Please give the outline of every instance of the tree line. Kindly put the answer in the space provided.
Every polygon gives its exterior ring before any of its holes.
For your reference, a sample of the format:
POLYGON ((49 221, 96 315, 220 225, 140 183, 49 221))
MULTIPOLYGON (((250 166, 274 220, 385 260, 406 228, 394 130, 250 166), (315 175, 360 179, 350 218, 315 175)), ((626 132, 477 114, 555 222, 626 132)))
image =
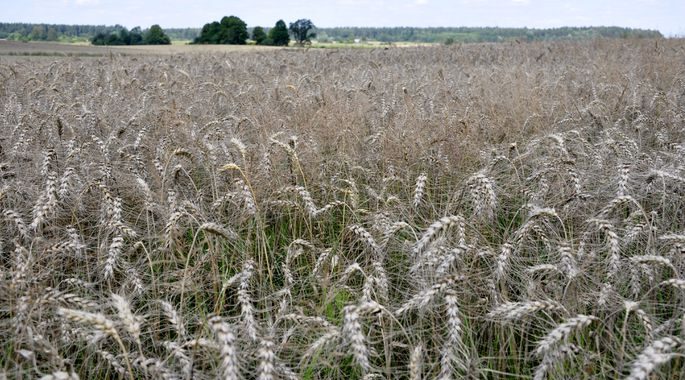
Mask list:
POLYGON ((111 26, 99 25, 77 25, 55 24, 11 23, 0 23, 0 38, 5 39, 27 41, 84 41, 89 39, 98 33, 104 33, 108 34, 119 30, 124 27, 120 25, 111 26))
POLYGON ((35 24, 25 23, 0 23, 0 39, 6 39, 24 41, 62 41, 66 42, 89 41, 95 45, 130 45, 153 44, 171 44, 171 37, 166 34, 159 25, 154 25, 147 29, 143 30, 138 26, 130 30, 118 24, 114 26, 94 25, 35 24))
POLYGON ((531 41, 567 39, 583 39, 600 37, 607 38, 664 38, 660 31, 619 27, 566 27, 542 29, 524 28, 476 27, 431 27, 427 28, 405 27, 336 27, 334 28, 318 28, 320 41, 336 41, 349 42, 356 39, 386 42, 423 42, 427 43, 446 42, 498 42, 510 40, 531 41))
MULTIPOLYGON (((459 42, 495 42, 516 40, 525 41, 568 39, 584 39, 597 37, 610 38, 663 38, 659 31, 618 27, 567 27, 543 29, 483 27, 450 27, 428 28, 402 27, 337 27, 335 28, 316 28, 317 40, 325 42, 332 41, 351 42, 356 39, 386 42, 424 42, 428 43, 459 42)), ((233 22, 224 24, 240 30, 234 38, 222 33, 222 21, 206 24, 201 28, 168 28, 163 31, 172 40, 191 40, 197 43, 227 43, 222 41, 231 40, 235 43, 246 43, 248 38, 261 45, 287 45, 294 32, 281 19, 271 28, 257 26, 243 30, 244 21, 234 16, 233 22)), ((62 41, 69 42, 90 40, 100 33, 108 36, 121 33, 124 26, 44 24, 20 23, 0 23, 0 39, 6 39, 30 41, 62 41)), ((311 28, 303 41, 314 38, 311 28)), ((137 32, 136 27, 130 31, 137 32)))

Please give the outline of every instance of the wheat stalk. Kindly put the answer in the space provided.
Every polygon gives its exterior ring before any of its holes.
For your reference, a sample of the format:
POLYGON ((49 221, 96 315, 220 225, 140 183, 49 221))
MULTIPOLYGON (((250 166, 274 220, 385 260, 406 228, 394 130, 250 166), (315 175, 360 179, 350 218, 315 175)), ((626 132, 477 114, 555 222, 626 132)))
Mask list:
POLYGON ((540 364, 535 369, 533 377, 533 380, 544 380, 548 378, 547 375, 550 369, 556 365, 562 364, 565 358, 576 354, 581 351, 578 347, 572 344, 564 344, 557 347, 552 351, 545 354, 540 364))
POLYGON ((106 280, 110 280, 113 276, 115 267, 116 267, 119 256, 121 255, 124 242, 124 238, 121 236, 116 236, 112 238, 111 243, 107 252, 107 256, 104 267, 103 272, 103 278, 106 280))
POLYGON ((449 379, 455 371, 455 365, 457 370, 466 371, 465 359, 461 356, 464 349, 461 337, 462 331, 462 322, 459 313, 460 313, 457 298, 453 291, 448 290, 444 297, 447 316, 447 339, 444 343, 440 353, 441 361, 441 371, 439 377, 441 379, 449 379))
POLYGON ((504 303, 487 314, 487 317, 491 319, 502 320, 507 322, 519 320, 527 316, 535 313, 539 311, 556 312, 566 313, 565 307, 554 301, 527 301, 525 302, 510 302, 504 303))
POLYGON ((556 349, 555 347, 561 342, 567 340, 572 332, 584 328, 597 319, 595 316, 579 315, 568 319, 564 322, 560 324, 546 335, 538 344, 535 350, 535 354, 539 356, 544 356, 548 355, 556 349))
POLYGON ((363 227, 359 225, 354 224, 347 227, 359 240, 363 242, 366 247, 371 250, 375 257, 379 257, 381 254, 381 250, 374 237, 363 227))
POLYGON ((463 227, 464 219, 460 216, 447 216, 441 218, 430 225, 416 244, 414 251, 415 257, 419 257, 435 239, 439 234, 454 225, 458 225, 460 230, 459 233, 462 240, 464 235, 463 227))
POLYGON ((258 380, 271 380, 275 378, 275 362, 274 343, 270 340, 266 339, 262 339, 260 343, 260 347, 258 353, 259 362, 258 369, 258 380))
POLYGON ((215 335, 216 339, 221 351, 221 357, 222 361, 221 368, 221 378, 228 380, 236 380, 241 378, 239 373, 237 355, 235 344, 236 338, 230 326, 217 316, 213 316, 208 321, 209 325, 215 335))
POLYGON ((134 379, 133 372, 126 348, 117 331, 113 322, 102 314, 97 313, 93 313, 70 309, 64 308, 58 308, 57 313, 66 319, 75 323, 86 324, 91 325, 104 334, 113 338, 118 344, 121 349, 124 356, 130 378, 134 379))
POLYGON ((355 361, 361 368, 365 374, 370 370, 369 353, 365 340, 360 321, 360 317, 361 313, 367 313, 379 310, 379 304, 370 301, 357 305, 349 305, 343 308, 343 320, 342 335, 351 348, 353 357, 355 361))
POLYGON ((653 342, 642 351, 631 365, 630 373, 625 380, 644 380, 649 379, 652 372, 659 366, 671 360, 675 355, 672 351, 681 346, 683 341, 676 337, 664 337, 653 342))
POLYGON ((238 298, 241 309, 241 313, 248 337, 253 341, 257 342, 257 325, 254 316, 254 312, 251 298, 249 292, 251 279, 255 264, 251 259, 247 259, 243 264, 238 291, 238 298))
POLYGON ((452 286, 457 282, 464 280, 464 276, 460 275, 449 276, 429 288, 419 292, 407 301, 395 311, 395 315, 399 316, 406 313, 411 310, 416 309, 423 309, 433 300, 452 286))
POLYGON ((56 371, 51 374, 40 377, 40 380, 78 380, 81 378, 74 372, 56 371))
POLYGON ((129 302, 123 297, 116 294, 111 294, 113 303, 118 312, 119 317, 122 321, 127 331, 135 340, 141 352, 142 352, 140 337, 141 331, 141 325, 140 318, 134 315, 131 310, 129 302))
POLYGON ((468 179, 466 183, 473 205, 473 211, 474 217, 486 220, 492 220, 494 217, 497 204, 497 198, 494 189, 494 181, 487 177, 483 171, 482 171, 475 174, 468 179))
POLYGON ((419 343, 412 351, 410 358, 409 368, 410 374, 410 380, 422 380, 423 355, 423 346, 419 343))
POLYGON ((425 192, 425 188, 427 179, 427 176, 424 172, 417 177, 415 186, 414 191, 413 202, 412 204, 415 209, 418 209, 422 204, 425 192))

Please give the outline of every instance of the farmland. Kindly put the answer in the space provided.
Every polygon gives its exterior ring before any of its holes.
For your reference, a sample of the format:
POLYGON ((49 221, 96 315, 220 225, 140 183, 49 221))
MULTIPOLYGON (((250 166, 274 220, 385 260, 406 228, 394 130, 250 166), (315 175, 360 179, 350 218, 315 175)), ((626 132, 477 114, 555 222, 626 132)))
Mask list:
POLYGON ((0 42, 0 378, 219 378, 300 379, 617 378, 682 378, 685 326, 685 42, 679 39, 601 40, 355 49, 292 49, 198 46, 136 47, 119 48, 0 42))
POLYGON ((221 53, 247 51, 252 52, 273 49, 270 47, 262 46, 218 45, 190 46, 180 43, 169 46, 148 45, 128 46, 94 46, 87 44, 72 44, 49 42, 33 42, 29 43, 12 41, 0 41, 0 58, 5 57, 70 57, 74 58, 97 57, 103 57, 112 55, 125 56, 149 56, 197 53, 221 53))

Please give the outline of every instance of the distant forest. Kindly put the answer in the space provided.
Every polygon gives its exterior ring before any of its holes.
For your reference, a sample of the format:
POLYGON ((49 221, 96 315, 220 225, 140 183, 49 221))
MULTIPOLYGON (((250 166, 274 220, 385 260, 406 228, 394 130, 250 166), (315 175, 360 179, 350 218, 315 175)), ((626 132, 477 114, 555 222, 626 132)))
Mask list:
MULTIPOLYGON (((599 37, 610 38, 662 38, 660 31, 617 27, 568 27, 544 29, 484 27, 437 27, 433 28, 397 27, 374 28, 370 27, 337 27, 335 28, 316 28, 317 40, 323 42, 379 41, 388 43, 401 42, 445 43, 462 42, 493 42, 519 40, 528 41, 570 39, 583 39, 599 37)), ((66 42, 87 41, 99 33, 108 34, 120 32, 124 27, 120 25, 111 26, 97 25, 59 25, 20 23, 0 23, 0 39, 7 39, 29 41, 62 41, 66 42)), ((201 28, 165 28, 164 32, 173 40, 193 40, 200 35, 201 28)), ((269 27, 263 29, 268 33, 269 27)))
POLYGON ((441 42, 495 42, 513 40, 533 41, 542 40, 575 39, 583 39, 599 37, 612 38, 662 38, 663 36, 659 31, 616 27, 567 27, 544 29, 517 28, 481 27, 434 27, 430 28, 398 27, 370 28, 364 27, 339 27, 335 28, 317 28, 317 35, 319 40, 349 41, 354 39, 379 41, 384 42, 424 42, 428 43, 441 42))
MULTIPOLYGON (((75 25, 51 24, 10 23, 0 23, 0 39, 5 39, 25 41, 60 41, 67 42, 88 41, 98 34, 110 35, 119 33, 127 28, 120 25, 111 26, 99 25, 75 25)), ((173 40, 191 40, 199 35, 200 28, 171 28, 169 29, 164 29, 165 34, 173 40)), ((142 33, 148 32, 150 30, 145 28, 142 33)))

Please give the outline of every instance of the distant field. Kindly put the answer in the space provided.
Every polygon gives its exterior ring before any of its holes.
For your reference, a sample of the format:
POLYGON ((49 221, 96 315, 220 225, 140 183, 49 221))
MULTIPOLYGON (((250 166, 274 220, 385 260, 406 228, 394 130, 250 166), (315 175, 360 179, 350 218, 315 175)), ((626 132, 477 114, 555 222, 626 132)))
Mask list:
MULTIPOLYGON (((178 40, 172 41, 172 45, 110 46, 95 46, 87 44, 77 43, 73 44, 52 42, 24 42, 0 40, 0 56, 12 56, 53 57, 57 56, 74 57, 99 57, 111 54, 130 55, 157 55, 199 53, 221 53, 226 52, 280 49, 280 47, 247 45, 189 45, 190 41, 184 40, 178 40)), ((387 44, 374 41, 359 43, 313 43, 310 48, 373 48, 430 46, 436 44, 407 42, 387 44)))
POLYGON ((257 49, 274 49, 274 47, 256 46, 221 45, 188 45, 186 40, 170 45, 113 46, 98 46, 75 44, 54 43, 46 42, 27 42, 8 41, 4 40, 0 42, 0 56, 55 56, 92 57, 105 56, 110 54, 133 55, 157 55, 194 53, 198 52, 203 53, 207 53, 214 52, 219 53, 233 51, 253 51, 257 49))

